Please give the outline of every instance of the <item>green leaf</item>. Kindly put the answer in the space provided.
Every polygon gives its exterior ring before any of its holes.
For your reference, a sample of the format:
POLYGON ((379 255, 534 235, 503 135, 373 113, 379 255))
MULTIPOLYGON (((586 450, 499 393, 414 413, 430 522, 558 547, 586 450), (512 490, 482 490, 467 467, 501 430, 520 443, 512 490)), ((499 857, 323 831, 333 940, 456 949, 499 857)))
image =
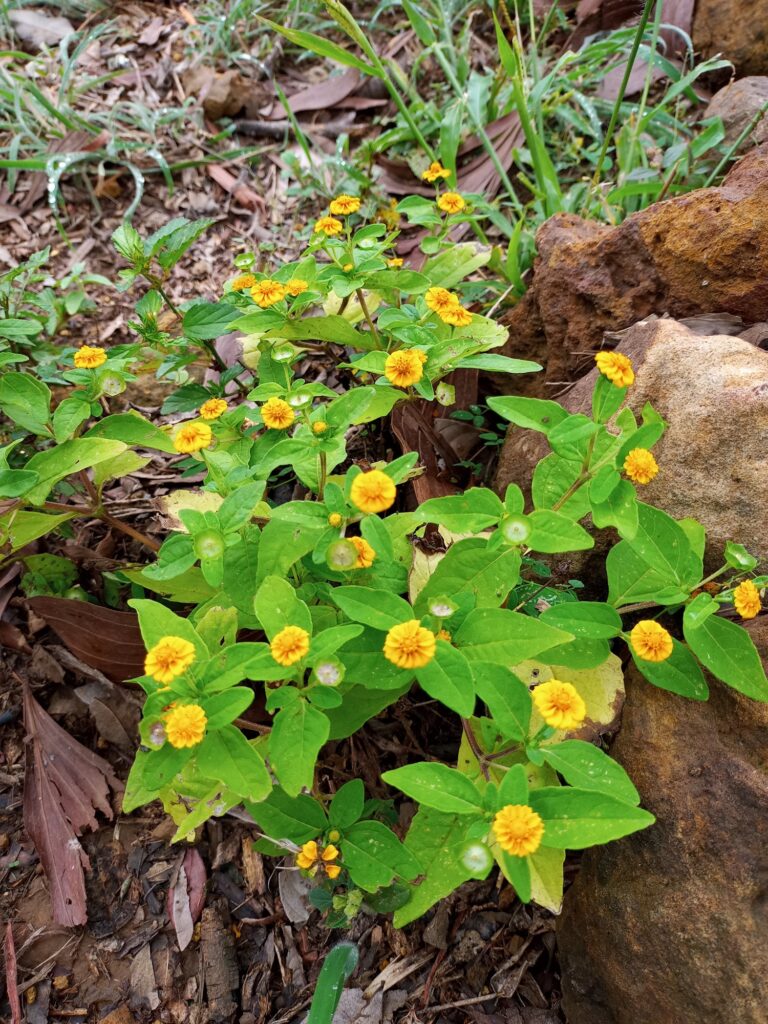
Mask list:
POLYGON ((363 813, 365 798, 365 788, 361 779, 352 779, 341 787, 334 796, 329 807, 329 822, 331 826, 342 830, 346 829, 359 819, 363 813))
POLYGON ((477 694, 488 707, 494 722, 505 739, 522 741, 527 738, 532 708, 532 702, 529 689, 516 675, 503 665, 481 662, 473 662, 472 668, 477 694))
POLYGON ((192 625, 188 620, 177 615, 159 602, 143 599, 130 599, 127 604, 137 612, 139 620, 139 626, 145 646, 149 650, 165 636, 177 636, 188 641, 194 645, 197 659, 208 660, 209 652, 192 625))
POLYGON ((298 598, 294 589, 284 578, 276 576, 267 576, 261 584, 256 594, 254 603, 256 614, 270 640, 287 625, 298 626, 311 635, 312 631, 312 619, 307 605, 298 598))
POLYGON ((508 420, 520 427, 548 433, 561 422, 567 419, 569 415, 563 407, 554 401, 513 396, 494 396, 488 398, 487 403, 492 410, 503 418, 508 420))
POLYGON ((457 368, 473 368, 488 372, 519 374, 535 372, 542 370, 542 365, 532 361, 509 357, 493 353, 482 353, 461 359, 457 364, 457 368))
POLYGON ((145 248, 148 253, 155 256, 158 262, 164 270, 168 270, 176 264, 181 257, 200 236, 215 222, 212 218, 200 218, 194 221, 189 221, 184 218, 176 218, 161 228, 147 239, 145 248))
MULTIPOLYGON (((300 320, 288 322, 273 330, 266 333, 267 338, 285 339, 299 342, 309 340, 330 342, 341 345, 347 345, 359 350, 368 348, 369 344, 365 336, 354 328, 344 317, 336 315, 306 317, 300 320)), ((236 320, 231 326, 234 330, 241 322, 236 320)))
POLYGON ((655 817, 647 811, 598 792, 568 787, 545 787, 530 791, 529 804, 544 819, 545 829, 542 839, 542 846, 560 849, 583 849, 593 845, 605 843, 633 833, 654 823, 655 817))
POLYGON ((293 798, 276 786, 263 802, 248 805, 249 812, 266 834, 276 840, 285 840, 298 844, 314 839, 327 828, 327 818, 321 805, 311 797, 301 794, 293 798))
POLYGON ((82 397, 75 394, 61 401, 53 413, 52 421, 55 440, 60 443, 71 437, 79 426, 91 416, 91 405, 89 401, 82 397))
POLYGON ((292 565, 312 550, 323 531, 323 527, 310 527, 278 520, 271 520, 261 532, 258 550, 258 581, 269 575, 284 576, 292 565))
POLYGON ((496 524, 505 513, 504 505, 494 492, 487 488, 470 488, 462 494, 452 495, 440 498, 428 499, 419 506, 418 513, 422 522, 440 524, 455 533, 476 533, 496 524))
POLYGON ((426 613, 429 601, 436 596, 445 596, 455 599, 464 594, 473 595, 476 605, 482 607, 496 607, 503 603, 509 592, 518 583, 521 561, 519 550, 511 547, 491 547, 485 538, 468 538, 452 545, 439 563, 419 595, 416 606, 421 613, 426 613))
POLYGON ((346 586, 335 588, 331 594, 332 599, 341 610, 352 620, 382 631, 387 631, 396 625, 414 618, 414 613, 410 605, 400 597, 385 591, 374 591, 364 587, 346 586))
POLYGON ((270 736, 269 755, 272 767, 284 789, 291 795, 297 795, 302 788, 311 788, 318 753, 328 738, 330 726, 328 718, 303 698, 299 698, 280 710, 275 716, 270 736))
POLYGON ((0 469, 0 498, 13 498, 22 496, 34 487, 39 480, 38 474, 27 470, 9 469, 0 469))
POLYGON ((597 639, 610 639, 616 636, 622 631, 623 625, 620 615, 610 606, 602 602, 566 602, 553 606, 541 614, 540 619, 549 625, 571 632, 576 638, 597 639))
POLYGON ((229 330, 229 325, 237 311, 235 307, 223 302, 197 301, 183 312, 182 329, 185 337, 193 341, 210 340, 218 338, 229 330))
POLYGON ((311 661, 315 666, 320 661, 333 655, 348 643, 363 633, 363 627, 356 624, 349 624, 327 628, 312 638, 311 661))
POLYGON ((374 66, 366 62, 324 37, 313 33, 287 28, 275 22, 259 16, 259 20, 265 23, 274 31, 279 33, 302 50, 308 50, 322 57, 343 65, 354 67, 363 72, 374 77, 381 78, 381 73, 374 66))
POLYGON ((518 857, 510 855, 498 847, 496 853, 497 861, 505 878, 510 882, 521 902, 526 903, 531 900, 531 869, 528 857, 518 857))
POLYGON ((343 861, 355 884, 367 892, 374 892, 380 887, 389 885, 396 876, 411 880, 422 872, 422 864, 397 838, 387 827, 378 821, 369 820, 355 823, 345 832, 342 851, 343 861))
POLYGON ((661 662, 651 662, 638 657, 629 645, 634 664, 643 676, 654 685, 693 700, 706 700, 710 694, 706 680, 698 663, 686 646, 673 638, 673 651, 669 658, 661 662))
POLYGON ((329 951, 325 959, 316 983, 315 991, 305 1024, 332 1024, 333 1018, 341 998, 344 983, 352 974, 358 962, 359 954, 357 946, 350 942, 342 942, 329 951))
POLYGON ((562 907, 564 876, 565 851, 552 849, 541 846, 536 852, 527 858, 529 865, 531 877, 531 897, 536 903, 555 914, 559 914, 562 907))
POLYGON ((641 797, 623 767, 593 744, 574 739, 550 745, 541 746, 541 751, 545 759, 566 781, 570 785, 581 789, 599 792, 631 805, 638 805, 641 797))
POLYGON ((527 519, 532 529, 526 544, 533 550, 545 553, 556 553, 589 549, 594 547, 594 538, 582 527, 565 514, 544 509, 531 512, 527 519))
POLYGON ((235 687, 202 699, 202 703, 208 719, 207 730, 211 733, 228 725, 242 714, 254 700, 254 691, 245 687, 235 687))
POLYGON ((760 657, 748 632, 741 626, 717 615, 711 615, 695 627, 691 625, 689 611, 687 607, 683 619, 683 630, 686 641, 695 655, 712 674, 738 691, 756 700, 768 701, 768 680, 760 657))
POLYGON ((202 774, 221 783, 241 797, 256 801, 263 800, 272 790, 272 782, 262 757, 236 726, 228 725, 224 729, 208 734, 197 754, 197 766, 202 774))
POLYGON ((525 805, 528 801, 528 782, 526 770, 523 764, 518 763, 511 766, 504 775, 498 788, 497 799, 497 809, 509 805, 525 805))
POLYGON ((638 503, 635 490, 632 484, 626 480, 620 480, 604 500, 597 501, 591 487, 589 493, 593 523, 598 528, 615 527, 623 539, 630 541, 636 536, 639 521, 638 512, 638 503))
POLYGON ((725 562, 730 566, 741 571, 752 571, 758 564, 758 559, 749 552, 744 545, 729 541, 725 544, 724 555, 725 562))
POLYGON ((26 494, 26 499, 30 504, 37 505, 43 504, 54 485, 70 475, 109 459, 125 451, 125 445, 119 441, 95 440, 80 438, 66 441, 53 448, 36 453, 26 464, 25 469, 38 475, 39 482, 26 494))
POLYGON ((442 812, 422 805, 414 817, 405 840, 405 846, 418 858, 425 868, 424 876, 418 885, 412 887, 409 901, 395 912, 393 923, 396 928, 401 928, 419 917, 440 900, 449 895, 471 876, 460 860, 458 855, 465 838, 468 822, 465 816, 442 812))
POLYGON ((161 430, 144 417, 134 411, 107 416, 88 430, 84 437, 91 438, 106 438, 124 442, 129 445, 153 449, 172 454, 176 454, 170 435, 161 430))
POLYGON ((5 517, 0 517, 0 545, 4 545, 10 540, 11 553, 17 551, 33 541, 48 534, 67 521, 73 518, 77 513, 48 514, 35 512, 20 511, 5 517))
POLYGON ((12 371, 3 373, 0 377, 0 410, 17 425, 35 434, 48 434, 47 424, 50 418, 51 392, 45 383, 28 374, 12 371))
MULTIPOLYGON (((566 460, 554 452, 539 461, 534 471, 531 488, 531 493, 535 509, 549 510, 562 500, 581 475, 581 464, 566 460)), ((591 510, 587 486, 580 486, 559 508, 559 514, 567 515, 573 520, 580 520, 591 510)))
POLYGON ((598 374, 595 384, 592 399, 592 410, 594 419, 601 424, 609 421, 622 405, 626 396, 627 388, 621 388, 616 386, 602 374, 598 374))
POLYGON ((421 804, 451 814, 476 814, 482 812, 482 797, 470 779, 459 771, 439 762, 422 762, 383 772, 382 779, 421 804))
POLYGON ((573 639, 573 634, 551 627, 537 619, 504 609, 482 609, 471 610, 454 637, 454 642, 469 660, 489 662, 505 665, 512 665, 532 657, 550 648, 573 639))
POLYGON ((472 673, 466 659, 460 651, 442 640, 438 640, 434 658, 425 666, 416 670, 416 677, 419 684, 429 695, 463 717, 468 717, 474 712, 475 696, 472 673))
POLYGON ((572 414, 552 428, 548 433, 548 440, 553 451, 567 459, 580 460, 581 456, 581 447, 582 443, 595 435, 599 428, 598 424, 582 414, 572 414))

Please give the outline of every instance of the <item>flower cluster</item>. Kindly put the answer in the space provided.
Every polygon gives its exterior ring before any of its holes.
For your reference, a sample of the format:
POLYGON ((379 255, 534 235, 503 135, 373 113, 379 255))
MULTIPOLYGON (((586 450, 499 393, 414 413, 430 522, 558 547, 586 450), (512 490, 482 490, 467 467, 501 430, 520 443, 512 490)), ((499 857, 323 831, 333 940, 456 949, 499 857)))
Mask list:
POLYGON ((335 863, 340 855, 339 849, 332 844, 321 847, 317 841, 311 840, 302 845, 299 852, 296 856, 296 866, 311 875, 315 875, 321 866, 327 877, 332 880, 336 879, 342 871, 341 866, 335 863))

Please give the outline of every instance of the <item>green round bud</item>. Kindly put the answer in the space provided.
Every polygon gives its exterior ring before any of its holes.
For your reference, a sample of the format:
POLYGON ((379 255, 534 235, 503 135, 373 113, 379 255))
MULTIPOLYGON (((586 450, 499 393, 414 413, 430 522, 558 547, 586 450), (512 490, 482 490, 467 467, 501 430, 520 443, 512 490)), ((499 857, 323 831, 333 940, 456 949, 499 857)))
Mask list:
POLYGON ((531 528, 526 516, 518 515, 514 516, 508 516, 503 519, 500 524, 500 528, 505 539, 508 543, 517 545, 522 544, 527 540, 531 532, 531 528))
POLYGON ((237 268, 245 270, 250 269, 254 264, 257 256, 251 252, 238 254, 234 259, 234 263, 237 268))
POLYGON ((99 393, 109 397, 113 397, 120 394, 126 390, 126 383, 123 377, 113 371, 107 371, 97 376, 96 383, 99 393))
POLYGON ((77 585, 71 587, 64 591, 63 597, 67 599, 88 602, 88 596, 84 589, 81 586, 77 585))
POLYGON ((334 687, 340 684, 344 676, 344 667, 337 659, 327 658, 314 666, 314 674, 319 683, 325 686, 334 687))
POLYGON ((196 535, 194 539, 194 548, 196 555, 200 558, 215 558, 221 555, 224 550, 224 541, 220 532, 214 529, 210 529, 196 535))
POLYGON ((357 562, 359 555, 356 547, 349 540, 341 539, 330 544, 326 553, 326 562, 329 568, 336 571, 346 571, 353 568, 357 562))
POLYGON ((288 342, 284 342, 273 345, 272 353, 272 357, 275 361, 282 362, 292 361, 298 354, 298 350, 295 346, 288 342))
POLYGON ((473 840, 467 842, 462 846, 459 856, 460 861, 471 877, 481 879, 485 878, 493 865, 494 859, 490 849, 485 843, 473 840))
POLYGON ((429 604, 429 613, 436 618, 448 618, 454 614, 458 607, 455 602, 444 596, 440 596, 431 600, 429 604))

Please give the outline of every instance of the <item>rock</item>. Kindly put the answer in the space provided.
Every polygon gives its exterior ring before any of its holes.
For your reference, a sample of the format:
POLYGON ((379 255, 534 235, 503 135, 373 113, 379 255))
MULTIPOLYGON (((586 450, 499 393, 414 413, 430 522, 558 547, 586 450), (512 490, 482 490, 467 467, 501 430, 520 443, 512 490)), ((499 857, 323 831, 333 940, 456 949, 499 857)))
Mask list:
MULTIPOLYGON (((768 434, 768 353, 741 338, 725 335, 701 336, 676 321, 652 318, 623 332, 618 349, 632 358, 637 380, 628 393, 628 403, 637 416, 648 401, 669 423, 665 434, 654 450, 661 469, 653 483, 639 488, 642 498, 676 518, 695 517, 707 528, 707 561, 720 565, 725 540, 743 542, 761 561, 768 561, 768 474, 765 467, 765 439, 768 434)), ((527 491, 535 465, 549 450, 542 434, 511 427, 501 454, 496 485, 501 494, 508 483, 516 482, 527 491)), ((594 369, 574 385, 562 402, 570 412, 589 412, 596 373, 594 369)))
MULTIPOLYGON (((611 752, 624 765, 640 791, 643 804, 657 816, 657 823, 645 831, 586 853, 557 925, 565 1011, 571 1024, 765 1024, 768 1005, 768 972, 764 969, 768 934, 768 778, 763 767, 768 759, 768 705, 750 700, 712 680, 709 702, 691 702, 650 685, 630 666, 622 728, 611 752)), ((768 619, 760 618, 748 627, 768 666, 768 619)))
POLYGON ((695 48, 704 58, 720 54, 733 62, 740 75, 762 74, 768 72, 768 4, 763 0, 697 0, 692 33, 695 48))
POLYGON ((65 38, 75 32, 72 24, 67 18, 54 16, 38 10, 23 8, 8 11, 8 18, 15 33, 23 43, 32 48, 38 50, 48 47, 54 47, 65 38))
MULTIPOLYGON (((736 141, 749 124, 768 103, 768 76, 749 76, 733 82, 718 91, 711 100, 702 116, 702 120, 718 116, 722 118, 726 133, 725 142, 730 145, 736 141)), ((751 133, 750 140, 758 144, 768 141, 768 118, 764 113, 751 133)))
POLYGON ((616 228, 585 221, 573 214, 559 214, 544 223, 537 234, 538 257, 531 287, 519 304, 503 319, 511 335, 504 353, 535 359, 546 366, 546 377, 539 375, 539 393, 552 397, 552 384, 574 380, 591 367, 593 353, 601 346, 604 332, 620 330, 652 314, 688 317, 712 310, 734 314, 749 323, 765 320, 768 299, 768 143, 745 156, 719 187, 698 190, 654 205, 631 216, 616 228))

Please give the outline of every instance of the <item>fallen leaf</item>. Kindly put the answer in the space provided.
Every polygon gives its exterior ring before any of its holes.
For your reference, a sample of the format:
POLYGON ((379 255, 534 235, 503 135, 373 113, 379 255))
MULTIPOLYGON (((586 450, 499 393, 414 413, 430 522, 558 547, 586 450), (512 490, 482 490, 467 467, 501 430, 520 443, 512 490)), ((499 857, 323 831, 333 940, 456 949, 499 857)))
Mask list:
POLYGON ((167 899, 167 914, 175 929, 180 951, 185 950, 192 940, 195 923, 201 916, 205 900, 205 887, 207 880, 207 872, 202 858, 196 849, 190 848, 185 853, 183 861, 179 868, 175 883, 169 887, 167 899))
POLYGON ((71 22, 65 17, 55 17, 42 11, 25 7, 17 10, 8 11, 7 16, 16 35, 25 43, 38 49, 55 46, 62 40, 74 32, 74 28, 71 22))
MULTIPOLYGON (((360 83, 360 71, 355 68, 351 68, 339 75, 331 76, 319 83, 311 85, 287 97, 288 103, 293 113, 296 114, 308 111, 329 110, 352 94, 360 83)), ((281 119, 284 115, 284 111, 281 105, 276 105, 271 114, 272 118, 281 119)))
POLYGON ((87 828, 93 830, 98 828, 97 809, 110 819, 114 816, 109 801, 109 791, 119 792, 124 788, 107 762, 76 741, 47 714, 25 686, 23 695, 25 727, 28 739, 23 804, 25 829, 34 843, 50 887, 54 922, 70 928, 87 922, 84 870, 90 867, 89 861, 77 837, 87 828))
POLYGON ((299 871, 287 866, 278 872, 278 888, 281 902, 286 916, 291 923, 302 924, 308 921, 312 908, 308 900, 308 894, 312 887, 311 880, 301 875, 299 871))
POLYGON ((6 990, 11 1012, 11 1024, 21 1024, 22 1020, 20 1002, 17 984, 17 962, 11 922, 7 921, 4 942, 4 959, 6 983, 6 990))
POLYGON ((36 597, 28 601, 30 608, 45 621, 72 653, 87 665, 97 669, 114 682, 122 682, 143 674, 145 650, 135 613, 118 611, 89 603, 53 597, 36 597))
POLYGON ((254 211, 258 209, 265 210, 266 202, 259 195, 219 164, 208 164, 206 170, 210 178, 226 191, 234 197, 239 204, 247 209, 254 211))

